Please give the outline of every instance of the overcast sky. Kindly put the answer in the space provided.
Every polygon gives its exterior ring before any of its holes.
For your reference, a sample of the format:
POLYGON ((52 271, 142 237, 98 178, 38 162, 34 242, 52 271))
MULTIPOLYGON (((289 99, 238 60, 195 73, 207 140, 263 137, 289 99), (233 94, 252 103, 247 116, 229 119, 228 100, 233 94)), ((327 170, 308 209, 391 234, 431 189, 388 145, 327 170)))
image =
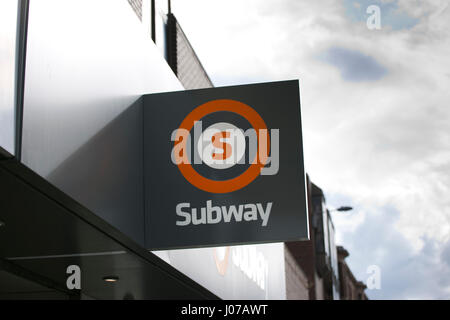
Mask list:
POLYGON ((381 290, 367 290, 369 298, 433 298, 450 299, 450 293, 450 9, 448 0, 319 0, 315 1, 283 0, 172 0, 172 9, 216 86, 291 79, 300 79, 306 169, 312 180, 324 190, 329 206, 351 205, 356 208, 352 213, 332 214, 337 231, 337 241, 350 251, 348 262, 358 279, 365 281, 369 275, 365 272, 370 265, 378 265, 381 270, 381 290), (381 10, 381 30, 368 30, 366 9, 370 5, 378 5, 381 10))

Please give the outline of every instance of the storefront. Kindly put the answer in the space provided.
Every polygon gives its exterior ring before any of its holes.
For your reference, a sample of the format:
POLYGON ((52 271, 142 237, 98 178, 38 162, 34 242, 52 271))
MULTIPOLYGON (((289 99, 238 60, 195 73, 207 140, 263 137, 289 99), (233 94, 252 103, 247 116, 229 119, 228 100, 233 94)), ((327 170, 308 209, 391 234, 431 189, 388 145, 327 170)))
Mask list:
MULTIPOLYGON (((142 94, 182 90, 187 86, 178 79, 189 79, 181 65, 176 71, 167 51, 171 38, 167 37, 161 12, 168 13, 163 1, 98 0, 94 1, 61 0, 17 1, 2 1, 0 11, 2 55, 2 97, 0 108, 0 222, 0 298, 73 298, 80 299, 212 298, 235 299, 286 299, 284 243, 216 248, 190 249, 149 252, 145 245, 148 235, 142 223, 144 208, 142 94), (70 266, 80 267, 81 288, 70 289, 67 282, 71 275, 70 266)), ((209 79, 204 78, 198 85, 208 85, 209 79)), ((199 66, 194 56, 189 63, 199 66)))

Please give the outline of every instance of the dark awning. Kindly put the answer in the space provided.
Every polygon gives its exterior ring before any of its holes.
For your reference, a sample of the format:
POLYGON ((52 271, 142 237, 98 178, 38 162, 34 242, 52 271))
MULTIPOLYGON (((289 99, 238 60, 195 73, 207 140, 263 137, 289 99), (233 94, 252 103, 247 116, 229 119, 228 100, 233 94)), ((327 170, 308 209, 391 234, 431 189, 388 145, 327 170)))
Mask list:
POLYGON ((141 247, 93 213, 56 188, 22 164, 17 161, 4 150, 0 148, 0 222, 0 299, 37 298, 138 299, 214 299, 216 296, 145 249, 141 247), (65 284, 69 275, 65 272, 70 265, 79 266, 81 271, 81 290, 69 290, 65 284), (118 281, 113 283, 104 281, 104 277, 118 277, 118 281))

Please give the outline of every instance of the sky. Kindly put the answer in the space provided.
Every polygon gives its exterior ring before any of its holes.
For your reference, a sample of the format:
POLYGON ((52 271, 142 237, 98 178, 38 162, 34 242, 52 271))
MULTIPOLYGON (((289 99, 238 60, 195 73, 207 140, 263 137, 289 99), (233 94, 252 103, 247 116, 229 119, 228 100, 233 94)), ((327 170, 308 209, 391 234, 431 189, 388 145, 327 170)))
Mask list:
POLYGON ((448 104, 450 100, 450 3, 446 0, 325 0, 309 1, 287 0, 172 0, 172 9, 208 73, 216 86, 294 79, 300 80, 305 167, 313 182, 324 189, 329 208, 350 205, 355 209, 348 213, 333 213, 337 242, 350 252, 347 262, 358 279, 366 282, 369 276, 368 268, 375 264, 381 272, 381 288, 366 291, 370 299, 450 299, 450 109, 448 104), (367 8, 374 4, 380 8, 380 29, 369 28, 367 8))

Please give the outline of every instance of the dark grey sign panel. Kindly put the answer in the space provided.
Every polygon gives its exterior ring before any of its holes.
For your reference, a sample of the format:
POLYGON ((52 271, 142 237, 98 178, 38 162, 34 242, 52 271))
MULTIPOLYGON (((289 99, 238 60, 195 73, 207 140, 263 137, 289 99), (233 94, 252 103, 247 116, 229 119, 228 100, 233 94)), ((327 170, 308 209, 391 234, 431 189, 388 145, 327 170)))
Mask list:
POLYGON ((144 167, 146 247, 154 250, 162 249, 289 241, 309 239, 308 230, 301 124, 299 88, 297 80, 146 95, 144 99, 144 167))

